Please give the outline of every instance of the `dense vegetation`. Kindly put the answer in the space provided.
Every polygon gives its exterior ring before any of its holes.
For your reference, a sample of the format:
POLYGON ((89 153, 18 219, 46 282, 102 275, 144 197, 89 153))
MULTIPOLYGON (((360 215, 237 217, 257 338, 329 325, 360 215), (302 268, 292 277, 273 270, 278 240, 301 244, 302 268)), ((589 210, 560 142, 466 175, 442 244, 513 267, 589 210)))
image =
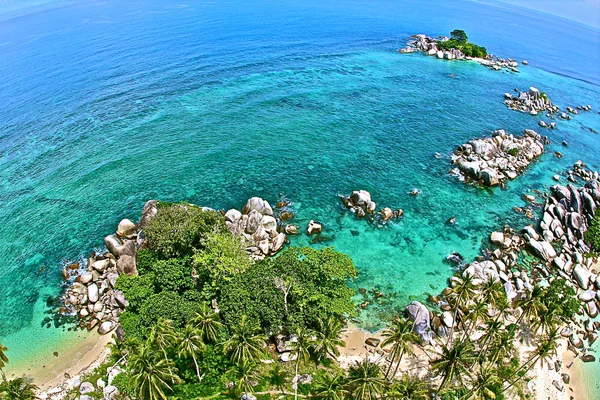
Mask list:
POLYGON ((592 246, 592 251, 596 253, 600 253, 600 211, 596 211, 594 218, 591 223, 589 229, 586 231, 585 236, 586 241, 592 246))
POLYGON ((149 246, 138 254, 138 276, 120 276, 115 287, 123 291, 130 304, 119 318, 126 336, 121 351, 128 354, 128 379, 121 378, 122 392, 134 390, 140 398, 163 398, 169 394, 177 398, 193 398, 221 393, 240 394, 255 386, 272 387, 265 379, 259 379, 257 373, 269 368, 259 360, 271 358, 265 344, 277 334, 296 334, 306 353, 295 362, 296 369, 310 360, 336 354, 343 320, 353 315, 352 291, 347 287, 346 281, 355 277, 356 271, 351 258, 332 249, 289 248, 275 258, 253 261, 247 255, 239 239, 233 237, 220 214, 191 205, 159 204, 158 213, 144 229, 149 246), (227 387, 229 382, 235 382, 234 387, 227 387))
POLYGON ((456 49, 461 51, 467 56, 474 57, 483 58, 487 56, 487 50, 485 47, 481 46, 468 42, 468 37, 463 30, 454 30, 451 32, 451 36, 449 40, 442 42, 441 41, 437 43, 437 47, 444 50, 456 49))
MULTIPOLYGON (((421 343, 410 320, 401 315, 394 317, 382 333, 383 358, 377 363, 367 357, 344 370, 336 362, 343 341, 339 339, 345 320, 355 313, 346 281, 355 277, 356 271, 350 258, 331 249, 289 248, 275 258, 253 261, 246 255, 241 243, 226 228, 219 214, 190 205, 160 205, 157 216, 145 228, 149 246, 138 254, 138 276, 120 276, 117 282, 130 304, 120 318, 126 339, 116 344, 110 359, 85 379, 91 382, 106 377, 108 368, 119 363, 127 369, 111 381, 120 393, 115 399, 198 399, 254 398, 263 399, 280 398, 425 400, 437 396, 445 400, 524 398, 528 372, 539 363, 548 363, 556 353, 560 327, 570 321, 581 308, 574 289, 562 278, 551 277, 513 301, 509 300, 500 281, 484 281, 459 271, 441 297, 456 324, 429 344, 421 343), (417 358, 428 366, 426 379, 405 373, 406 359, 417 358), (279 362, 275 346, 287 347, 289 362, 279 362), (529 347, 526 352, 516 347, 525 337, 529 347)), ((0 399, 31 399, 35 388, 21 378, 0 383, 0 399)), ((8 361, 5 347, 0 345, 0 371, 8 361)), ((100 399, 103 393, 96 391, 87 395, 100 399)))

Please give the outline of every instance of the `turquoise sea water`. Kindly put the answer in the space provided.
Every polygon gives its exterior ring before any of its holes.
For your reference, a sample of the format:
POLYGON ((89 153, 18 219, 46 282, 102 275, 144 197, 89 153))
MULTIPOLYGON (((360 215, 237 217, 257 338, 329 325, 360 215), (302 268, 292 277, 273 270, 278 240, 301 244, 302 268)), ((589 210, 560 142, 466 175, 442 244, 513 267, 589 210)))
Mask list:
MULTIPOLYGON (((69 332, 42 326, 48 296, 59 294, 61 262, 77 258, 102 245, 103 236, 113 231, 121 217, 137 218, 146 199, 186 201, 218 208, 241 207, 247 198, 258 194, 274 202, 282 195, 292 200, 297 222, 304 228, 310 218, 324 222, 328 241, 315 246, 331 245, 352 256, 360 272, 355 288, 376 288, 387 295, 360 315, 362 327, 373 330, 410 301, 440 292, 453 270, 442 261, 447 254, 458 250, 468 261, 478 254, 490 231, 510 222, 520 227, 525 221, 511 208, 524 205, 521 194, 552 185, 551 177, 581 159, 600 170, 600 137, 587 128, 600 129, 600 31, 546 15, 463 1, 393 2, 174 2, 154 1, 85 1, 0 16, 0 256, 0 336, 9 349, 13 367, 29 363, 73 337, 69 332), (517 133, 526 128, 537 128, 537 118, 511 111, 502 104, 503 92, 534 85, 559 105, 593 104, 594 112, 582 113, 547 133, 552 143, 543 157, 506 189, 484 190, 466 186, 449 174, 451 151, 465 141, 500 128, 517 133), (474 63, 441 61, 418 54, 401 55, 396 52, 412 33, 445 34, 456 27, 466 30, 472 41, 486 45, 490 52, 531 62, 517 74, 490 71, 474 63), (358 189, 369 189, 378 205, 405 209, 405 218, 382 227, 357 220, 343 210, 337 196, 358 189), (408 193, 415 187, 422 193, 415 198, 408 193), (555 149, 565 154, 561 160, 553 156, 555 149), (457 225, 445 224, 454 215, 457 225)), ((310 245, 310 237, 298 236, 292 244, 310 245)))

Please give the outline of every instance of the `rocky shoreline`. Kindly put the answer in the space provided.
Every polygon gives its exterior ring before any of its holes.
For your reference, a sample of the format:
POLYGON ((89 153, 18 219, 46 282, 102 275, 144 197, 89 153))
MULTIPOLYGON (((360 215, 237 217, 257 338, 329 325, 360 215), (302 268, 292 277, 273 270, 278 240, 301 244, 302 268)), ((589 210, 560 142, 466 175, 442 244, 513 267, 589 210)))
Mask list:
MULTIPOLYGON (((589 348, 597 339, 600 323, 593 321, 600 307, 600 275, 592 266, 597 261, 587 256, 589 249, 582 239, 600 203, 600 185, 598 172, 589 171, 582 162, 577 162, 569 173, 575 180, 585 181, 583 185, 553 186, 545 201, 543 215, 538 226, 526 226, 516 231, 507 226, 502 231, 492 232, 489 239, 494 249, 484 251, 485 256, 462 266, 459 277, 451 277, 449 286, 438 295, 429 299, 440 312, 433 312, 421 302, 414 301, 405 307, 405 314, 413 322, 415 331, 423 345, 435 345, 434 338, 444 338, 466 329, 472 329, 472 323, 460 310, 453 314, 448 297, 461 278, 470 276, 479 282, 500 282, 509 300, 520 300, 543 282, 561 277, 567 280, 577 291, 578 298, 584 306, 584 314, 562 329, 561 335, 569 340, 569 349, 585 362, 595 361, 595 355, 583 352, 586 340, 589 348), (519 261, 525 251, 540 259, 531 270, 525 269, 519 261)), ((128 304, 122 293, 114 289, 114 283, 120 274, 137 274, 137 251, 146 247, 144 227, 157 212, 157 200, 146 202, 138 224, 126 219, 120 222, 115 233, 106 237, 104 241, 108 251, 101 254, 91 254, 83 268, 65 268, 63 275, 71 281, 76 270, 79 274, 65 293, 66 308, 80 317, 82 327, 104 334, 114 331, 117 340, 122 339, 118 319, 119 314, 128 304)), ((261 257, 274 255, 284 246, 288 225, 282 222, 290 220, 289 216, 282 218, 283 212, 290 212, 286 202, 280 202, 276 213, 265 199, 250 198, 241 211, 233 209, 222 212, 228 227, 234 235, 243 237, 250 257, 261 257)), ((523 162, 539 156, 543 151, 542 136, 532 131, 518 138, 498 130, 492 138, 474 140, 469 143, 471 153, 466 156, 469 147, 461 146, 460 155, 487 163, 486 170, 499 157, 504 157, 513 146, 523 152, 523 162)), ((368 191, 360 190, 342 198, 343 205, 360 217, 368 215, 376 218, 377 206, 368 191)), ((292 354, 286 350, 293 337, 278 337, 276 346, 282 361, 293 361, 292 354)), ((379 219, 384 221, 401 216, 401 209, 395 212, 387 207, 380 210, 379 219)), ((320 233, 324 227, 315 221, 310 221, 306 234, 320 233)), ((557 362, 557 371, 562 370, 566 381, 553 383, 558 390, 570 379, 562 364, 557 362)), ((81 399, 87 399, 86 392, 91 383, 84 382, 80 384, 81 399)), ((375 351, 381 343, 370 337, 366 345, 375 351)), ((515 308, 507 322, 518 320, 519 309, 515 308)), ((103 383, 110 391, 104 398, 113 398, 113 388, 103 383)), ((503 174, 507 180, 506 170, 500 169, 497 175, 503 174)))
POLYGON ((514 179, 527 168, 532 161, 542 155, 544 151, 544 145, 549 143, 547 138, 530 129, 526 129, 523 136, 516 136, 508 133, 503 130, 496 130, 491 137, 474 139, 465 144, 459 146, 452 157, 452 163, 458 166, 454 171, 466 181, 472 181, 487 186, 504 185, 508 179, 514 179))
MULTIPOLYGON (((408 54, 416 52, 420 52, 430 56, 434 56, 439 59, 452 60, 475 60, 481 65, 496 71, 505 70, 510 72, 519 73, 518 68, 519 64, 516 60, 509 58, 502 58, 489 54, 484 58, 478 58, 467 56, 459 49, 453 48, 448 50, 439 48, 439 44, 450 40, 445 36, 441 36, 437 38, 431 37, 424 34, 417 34, 412 36, 405 47, 398 50, 399 53, 408 54)), ((529 65, 527 60, 523 60, 521 65, 529 65)))

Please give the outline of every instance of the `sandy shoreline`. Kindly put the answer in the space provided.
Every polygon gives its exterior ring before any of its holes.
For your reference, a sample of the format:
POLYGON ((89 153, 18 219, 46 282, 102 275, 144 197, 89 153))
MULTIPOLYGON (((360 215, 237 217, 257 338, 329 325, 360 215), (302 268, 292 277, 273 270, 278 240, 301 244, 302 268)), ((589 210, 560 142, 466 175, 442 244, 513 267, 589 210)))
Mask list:
MULTIPOLYGON (((91 332, 85 339, 69 348, 58 357, 44 361, 42 365, 34 365, 24 369, 7 369, 7 377, 11 379, 22 375, 40 387, 40 393, 60 386, 67 381, 65 372, 72 378, 86 373, 101 364, 106 358, 110 351, 108 344, 113 342, 112 334, 101 336, 91 332)), ((553 365, 536 366, 530 373, 536 389, 536 400, 568 400, 571 396, 575 399, 588 399, 590 391, 586 387, 583 370, 583 362, 567 349, 568 343, 566 339, 561 339, 558 351, 558 358, 562 363, 562 368, 557 372, 553 365), (561 374, 565 372, 570 375, 570 383, 563 385, 565 389, 561 392, 553 386, 553 381, 562 382, 561 374)), ((369 338, 374 338, 383 341, 382 332, 369 333, 350 323, 342 334, 341 339, 345 341, 345 346, 339 348, 340 354, 338 360, 341 367, 346 368, 355 362, 363 360, 367 355, 373 362, 384 363, 387 352, 379 346, 375 348, 364 343, 369 338)), ((424 378, 427 374, 428 358, 434 356, 432 350, 425 350, 419 346, 414 346, 415 357, 404 357, 399 369, 399 374, 406 373, 424 378)), ((522 355, 530 350, 524 346, 520 346, 522 355)), ((600 262, 595 266, 600 270, 600 262)))
POLYGON ((62 385, 68 379, 65 374, 69 374, 70 378, 84 374, 91 370, 103 362, 110 352, 108 344, 113 342, 112 335, 108 335, 100 336, 94 332, 89 334, 84 340, 75 344, 56 357, 25 368, 8 370, 7 373, 7 378, 24 377, 38 386, 40 392, 44 392, 62 385))

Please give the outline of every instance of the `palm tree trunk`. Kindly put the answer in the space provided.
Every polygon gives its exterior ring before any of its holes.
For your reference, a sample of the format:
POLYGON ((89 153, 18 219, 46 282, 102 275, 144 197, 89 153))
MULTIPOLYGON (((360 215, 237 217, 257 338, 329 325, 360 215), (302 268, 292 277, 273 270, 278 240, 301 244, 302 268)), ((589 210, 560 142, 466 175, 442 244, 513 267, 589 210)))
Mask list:
POLYGON ((295 400, 299 399, 298 398, 298 383, 299 379, 298 376, 300 357, 298 353, 298 358, 296 362, 295 373, 295 377, 296 381, 295 385, 294 396, 295 400))
POLYGON ((197 362, 196 358, 192 353, 192 357, 195 365, 197 376, 199 380, 200 383, 202 379, 200 375, 198 363, 197 362))
POLYGON ((458 325, 457 319, 457 315, 459 307, 459 303, 457 298, 457 304, 455 307, 454 315, 453 320, 453 324, 448 335, 448 338, 446 343, 446 347, 448 347, 449 344, 453 335, 454 327, 458 325))
POLYGON ((394 373, 391 378, 392 381, 395 378, 400 365, 403 355, 403 353, 405 352, 401 351, 395 368, 394 373))
POLYGON ((397 347, 395 346, 394 346, 392 351, 390 363, 387 369, 385 374, 385 378, 387 379, 393 365, 395 357, 397 351, 397 347))
MULTIPOLYGON (((518 381, 522 379, 531 368, 531 367, 535 365, 539 359, 540 358, 537 358, 528 366, 525 372, 525 373, 520 376, 506 387, 502 389, 501 393, 503 393, 510 388, 515 385, 518 381)), ((514 375, 528 363, 529 361, 526 363, 513 374, 514 375)))

